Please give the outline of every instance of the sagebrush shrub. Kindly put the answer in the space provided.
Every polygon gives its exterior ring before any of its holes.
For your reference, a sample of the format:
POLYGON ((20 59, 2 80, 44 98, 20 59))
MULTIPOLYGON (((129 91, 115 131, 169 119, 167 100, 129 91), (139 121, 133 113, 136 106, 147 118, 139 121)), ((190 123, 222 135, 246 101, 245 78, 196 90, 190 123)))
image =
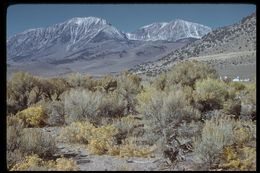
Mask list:
MULTIPOLYGON (((38 87, 40 84, 39 85, 39 80, 30 74, 25 72, 18 72, 13 74, 11 79, 7 82, 7 111, 8 113, 12 113, 14 114, 28 107, 29 105, 29 96, 33 89, 38 87)), ((37 100, 39 99, 35 100, 33 101, 39 101, 37 100)), ((33 100, 32 97, 31 100, 33 100)))
POLYGON ((16 124, 14 125, 9 125, 7 126, 6 143, 7 141, 6 149, 6 153, 7 153, 6 157, 7 161, 7 165, 8 169, 13 166, 16 162, 20 161, 23 159, 23 155, 24 155, 20 150, 21 140, 21 136, 22 128, 20 124, 16 124))
POLYGON ((123 116, 125 113, 126 106, 126 102, 124 100, 123 96, 118 93, 118 92, 115 91, 104 95, 103 96, 100 100, 100 102, 98 106, 97 113, 100 117, 110 117, 110 118, 123 116))
POLYGON ((7 151, 11 151, 9 152, 16 150, 14 149, 19 149, 21 141, 21 135, 22 129, 20 125, 18 124, 14 126, 7 126, 7 151))
POLYGON ((167 77, 166 73, 163 73, 161 74, 154 79, 152 85, 158 90, 164 91, 163 90, 165 89, 166 85, 167 77))
POLYGON ((30 154, 37 154, 41 156, 51 156, 56 151, 55 140, 51 135, 44 132, 39 129, 27 128, 29 129, 23 129, 21 137, 21 143, 19 147, 22 152, 30 154))
POLYGON ((218 75, 217 74, 215 69, 205 63, 197 61, 184 61, 186 62, 182 62, 178 63, 172 67, 172 69, 168 72, 167 73, 166 86, 169 87, 169 86, 177 84, 186 85, 193 87, 193 86, 197 80, 200 80, 208 78, 217 78, 218 75))
POLYGON ((256 118, 256 83, 250 83, 246 85, 246 87, 243 91, 241 95, 241 116, 246 119, 250 118, 251 119, 255 120, 256 118))
POLYGON ((174 90, 169 93, 168 92, 166 97, 166 93, 156 92, 150 97, 145 105, 144 104, 142 110, 142 114, 144 114, 144 118, 151 128, 161 132, 165 128, 170 124, 173 123, 179 123, 183 120, 189 121, 193 120, 197 120, 200 119, 200 113, 197 109, 193 108, 190 104, 190 98, 187 98, 185 93, 183 90, 179 89, 178 90, 174 90))
POLYGON ((100 93, 94 93, 90 91, 82 89, 73 89, 66 93, 64 100, 64 106, 66 115, 65 118, 66 123, 71 123, 71 122, 84 120, 95 121, 97 118, 97 112, 99 104, 101 100, 102 94, 100 93))
POLYGON ((141 78, 136 75, 131 74, 127 73, 122 73, 118 78, 118 84, 117 89, 120 95, 122 95, 126 103, 126 114, 131 114, 136 113, 136 103, 137 105, 136 95, 141 91, 141 87, 140 82, 141 84, 141 78))
POLYGON ((98 81, 98 85, 102 87, 106 92, 110 92, 115 90, 117 87, 117 81, 114 77, 110 75, 107 75, 105 76, 101 79, 98 81))
POLYGON ((195 85, 195 94, 194 98, 196 102, 197 103, 203 106, 199 108, 204 112, 205 111, 216 109, 219 109, 223 107, 223 105, 224 101, 228 99, 229 94, 227 88, 228 90, 228 88, 227 84, 222 81, 208 78, 200 81, 197 81, 195 85))
POLYGON ((185 92, 184 94, 183 90, 178 90, 176 91, 170 92, 166 98, 165 97, 164 104, 162 110, 165 126, 166 126, 172 122, 174 121, 179 122, 182 120, 190 121, 193 120, 198 120, 200 117, 200 112, 196 109, 191 106, 189 101, 187 97, 185 97, 185 92))
POLYGON ((54 100, 56 101, 49 101, 45 102, 45 101, 38 103, 41 105, 48 116, 48 117, 47 121, 48 125, 54 126, 63 125, 65 122, 65 115, 66 115, 64 107, 64 102, 54 100))
POLYGON ((195 139, 194 144, 195 151, 205 162, 209 163, 210 166, 215 162, 217 158, 224 148, 224 147, 229 146, 235 144, 239 146, 243 145, 252 140, 254 140, 256 132, 254 123, 250 121, 246 121, 236 120, 233 119, 228 116, 216 116, 211 118, 211 120, 206 120, 200 138, 195 139))
POLYGON ((229 99, 223 103, 223 108, 226 114, 229 114, 239 116, 241 111, 241 101, 238 99, 229 99))
POLYGON ((84 88, 90 90, 92 90, 95 86, 96 85, 94 80, 93 80, 91 76, 85 75, 78 73, 72 73, 70 74, 65 78, 67 82, 71 88, 84 88))
POLYGON ((234 140, 233 133, 233 129, 235 126, 235 120, 231 119, 228 117, 222 117, 216 116, 218 117, 214 117, 210 120, 206 120, 204 126, 202 130, 201 137, 195 140, 194 144, 195 151, 207 164, 208 162, 210 167, 216 160, 216 159, 222 150, 224 146, 231 145, 233 144, 234 140))

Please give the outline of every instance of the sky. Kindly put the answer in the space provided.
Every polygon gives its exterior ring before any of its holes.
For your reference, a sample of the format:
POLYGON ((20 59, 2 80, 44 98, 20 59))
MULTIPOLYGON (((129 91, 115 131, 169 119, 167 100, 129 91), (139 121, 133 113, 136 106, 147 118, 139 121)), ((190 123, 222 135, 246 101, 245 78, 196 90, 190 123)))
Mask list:
POLYGON ((74 17, 84 17, 93 16, 102 18, 106 20, 118 29, 125 32, 131 32, 143 26, 156 22, 168 22, 177 19, 181 19, 205 25, 214 28, 230 25, 239 21, 256 10, 256 6, 253 4, 20 4, 18 5, 13 5, 8 7, 7 12, 7 38, 25 30, 34 28, 47 27, 64 21, 74 17))

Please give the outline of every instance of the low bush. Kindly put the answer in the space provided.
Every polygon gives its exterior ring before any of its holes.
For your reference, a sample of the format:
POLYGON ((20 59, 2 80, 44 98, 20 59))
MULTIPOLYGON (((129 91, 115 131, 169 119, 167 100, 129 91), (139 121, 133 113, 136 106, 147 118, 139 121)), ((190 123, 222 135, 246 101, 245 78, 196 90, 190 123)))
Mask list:
POLYGON ((228 146, 223 149, 223 151, 222 158, 224 163, 220 164, 220 166, 218 167, 230 170, 241 171, 255 171, 256 169, 256 149, 251 147, 247 147, 237 148, 233 146, 228 146))
POLYGON ((107 93, 110 92, 114 91, 117 87, 118 83, 116 79, 112 76, 111 75, 107 75, 105 76, 101 79, 98 81, 98 86, 101 86, 107 93))
POLYGON ((25 154, 20 151, 21 139, 21 135, 22 130, 21 125, 17 124, 15 125, 9 126, 8 124, 7 129, 7 141, 6 149, 7 153, 6 157, 7 161, 7 166, 9 170, 14 164, 22 160, 24 155, 25 154))
POLYGON ((190 104, 190 98, 186 97, 186 93, 183 90, 180 89, 171 91, 166 97, 166 93, 160 93, 162 92, 155 93, 148 99, 149 101, 144 105, 141 113, 144 115, 144 118, 149 125, 148 126, 160 133, 162 132, 164 128, 168 127, 171 123, 179 124, 182 120, 184 120, 188 122, 192 120, 196 120, 200 119, 200 113, 197 109, 193 108, 190 104))
POLYGON ((33 129, 29 128, 27 129, 23 129, 21 139, 20 150, 25 153, 32 154, 37 154, 41 156, 51 156, 56 151, 55 140, 51 135, 44 132, 39 129, 33 129))
POLYGON ((224 101, 228 99, 229 94, 227 88, 228 90, 228 88, 227 84, 222 81, 208 78, 200 81, 197 81, 195 85, 195 92, 194 97, 196 104, 198 104, 201 111, 203 111, 203 112, 215 109, 221 109, 223 106, 224 101))
POLYGON ((233 129, 235 125, 235 121, 227 117, 222 117, 216 116, 218 117, 214 117, 210 120, 206 120, 205 123, 204 128, 203 126, 201 137, 195 140, 194 143, 195 152, 207 163, 208 163, 210 167, 214 163, 215 163, 218 156, 222 150, 224 146, 231 145, 233 144, 233 138, 234 140, 233 133, 233 129))
POLYGON ((229 86, 233 88, 237 91, 239 91, 244 90, 246 86, 241 82, 231 82, 230 81, 229 86))
POLYGON ((92 78, 91 76, 85 75, 78 73, 72 73, 68 75, 65 79, 70 87, 73 88, 84 88, 89 90, 93 90, 96 85, 96 83, 92 78))
POLYGON ((126 102, 124 100, 123 96, 121 95, 116 91, 110 93, 103 95, 103 96, 100 100, 97 110, 97 113, 99 117, 107 117, 111 118, 123 116, 125 113, 126 106, 126 102))
POLYGON ((169 87, 169 86, 177 84, 186 85, 193 87, 197 80, 200 80, 208 78, 217 78, 217 73, 215 69, 205 63, 197 61, 186 61, 184 62, 180 62, 173 66, 172 68, 167 74, 166 86, 169 87))
POLYGON ((122 145, 120 145, 119 152, 120 150, 119 155, 121 157, 147 157, 152 156, 153 153, 156 148, 156 146, 141 146, 136 144, 137 142, 135 137, 131 137, 126 139, 125 139, 122 145))
POLYGON ((226 114, 235 115, 237 116, 235 117, 239 117, 241 110, 241 101, 238 99, 229 99, 223 103, 223 108, 226 114))
POLYGON ((47 116, 44 111, 42 107, 40 106, 33 106, 35 107, 30 107, 20 112, 19 112, 15 115, 17 119, 20 119, 24 126, 27 127, 42 127, 46 125, 46 122, 47 116))
POLYGON ((233 119, 228 116, 215 116, 210 120, 206 120, 204 126, 202 130, 201 137, 195 139, 194 144, 195 151, 207 164, 208 162, 210 166, 217 161, 217 159, 225 147, 235 144, 235 145, 242 146, 248 142, 254 140, 256 132, 254 123, 250 121, 246 121, 236 120, 233 119))
POLYGON ((116 140, 115 136, 118 132, 118 130, 115 126, 111 125, 107 125, 109 126, 102 126, 98 128, 94 128, 92 132, 91 138, 90 142, 88 146, 89 149, 92 153, 100 155, 105 154, 109 151, 110 148, 113 148, 114 145, 116 145, 116 140))
POLYGON ((39 103, 42 107, 44 111, 48 115, 47 124, 52 126, 56 126, 63 125, 65 122, 65 115, 66 115, 64 107, 64 102, 54 100, 56 101, 46 101, 48 102, 42 101, 44 102, 39 103))
POLYGON ((137 105, 136 95, 141 92, 141 78, 136 75, 131 74, 127 73, 123 73, 118 77, 118 81, 117 90, 118 91, 120 95, 122 95, 124 100, 126 103, 126 114, 136 114, 136 103, 137 105))
POLYGON ((91 138, 92 132, 95 127, 90 123, 85 121, 81 122, 74 122, 72 123, 68 126, 62 128, 59 135, 59 138, 63 140, 63 141, 75 143, 81 143, 85 144, 89 143, 91 138))
MULTIPOLYGON (((39 84, 39 79, 28 73, 24 72, 18 72, 13 74, 11 79, 7 82, 7 113, 11 113, 16 114, 17 112, 27 108, 30 104, 29 102, 33 100, 31 97, 29 101, 30 94, 35 88, 39 88, 40 82, 39 84)), ((41 90, 37 90, 40 92, 36 95, 40 94, 41 90)), ((38 101, 38 99, 37 99, 33 101, 38 101)))
POLYGON ((241 95, 241 116, 242 118, 256 120, 256 83, 250 83, 248 84, 247 84, 245 89, 243 91, 241 95))
POLYGON ((74 160, 65 158, 59 158, 54 161, 55 160, 51 160, 45 161, 38 156, 38 155, 35 154, 33 155, 26 156, 25 161, 21 163, 17 163, 11 170, 12 171, 75 171, 79 170, 79 168, 74 160))
POLYGON ((67 93, 65 94, 64 103, 65 112, 67 116, 65 116, 65 119, 66 123, 70 123, 76 121, 86 120, 91 122, 95 122, 96 121, 98 117, 96 116, 97 114, 98 107, 101 100, 102 94, 100 93, 94 93, 90 91, 81 89, 72 89, 67 93))

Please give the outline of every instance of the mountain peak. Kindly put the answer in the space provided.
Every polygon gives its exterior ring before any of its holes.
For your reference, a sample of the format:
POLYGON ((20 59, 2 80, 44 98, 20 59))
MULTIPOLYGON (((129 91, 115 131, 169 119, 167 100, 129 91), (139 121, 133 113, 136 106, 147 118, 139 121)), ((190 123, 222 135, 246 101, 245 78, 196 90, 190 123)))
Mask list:
POLYGON ((89 17, 75 17, 66 21, 67 23, 71 23, 78 24, 78 25, 91 23, 98 24, 102 24, 106 25, 106 24, 110 25, 110 23, 109 23, 104 19, 96 17, 91 16, 89 17))

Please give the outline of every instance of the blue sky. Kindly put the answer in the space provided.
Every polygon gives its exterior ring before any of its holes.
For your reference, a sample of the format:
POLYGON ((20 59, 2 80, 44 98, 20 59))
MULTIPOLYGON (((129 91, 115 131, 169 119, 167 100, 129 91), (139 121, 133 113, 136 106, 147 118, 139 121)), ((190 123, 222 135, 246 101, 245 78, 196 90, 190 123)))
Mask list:
POLYGON ((8 7, 7 12, 7 37, 13 36, 15 34, 33 28, 46 27, 54 24, 59 23, 74 17, 83 17, 94 16, 106 19, 109 22, 114 26, 119 29, 126 32, 130 32, 135 30, 142 26, 150 24, 154 22, 168 22, 175 19, 181 19, 202 24, 214 28, 229 25, 235 23, 256 10, 256 6, 252 4, 94 4, 38 4, 36 5, 24 4, 22 5, 13 5, 8 7))

